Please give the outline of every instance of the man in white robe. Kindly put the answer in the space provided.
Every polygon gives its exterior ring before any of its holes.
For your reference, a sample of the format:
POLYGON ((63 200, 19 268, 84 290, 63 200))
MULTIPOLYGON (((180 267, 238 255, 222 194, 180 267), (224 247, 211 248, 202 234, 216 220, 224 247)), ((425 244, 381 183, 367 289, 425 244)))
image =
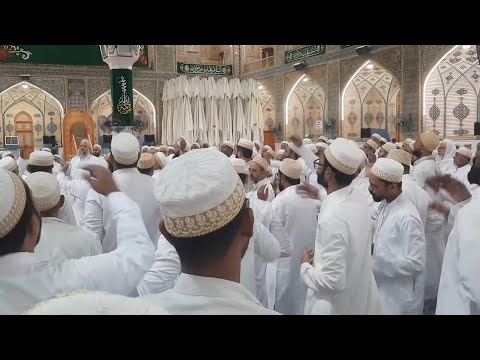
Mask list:
POLYGON ((27 165, 27 161, 24 158, 24 153, 23 148, 20 148, 20 152, 19 156, 17 160, 17 164, 19 171, 19 175, 21 178, 24 174, 26 170, 27 165))
POLYGON ((457 150, 453 159, 454 161, 454 165, 453 170, 450 175, 464 184, 469 189, 471 185, 468 179, 468 174, 471 168, 470 163, 472 159, 474 154, 471 150, 467 148, 462 146, 457 150))
POLYGON ((241 260, 248 248, 249 240, 253 234, 253 216, 248 204, 243 184, 226 156, 218 152, 207 149, 201 149, 184 154, 164 169, 155 185, 155 195, 161 207, 163 218, 160 224, 162 234, 175 248, 180 258, 182 271, 173 288, 159 294, 148 295, 141 298, 163 308, 172 314, 275 314, 275 312, 264 308, 261 304, 240 282, 241 260), (188 169, 190 176, 183 176, 185 169, 188 169))
POLYGON ((375 201, 380 203, 378 213, 374 214, 375 228, 373 236, 373 250, 372 261, 375 278, 382 300, 383 309, 386 314, 407 315, 422 314, 424 297, 426 245, 424 225, 416 208, 402 191, 402 180, 404 169, 400 163, 392 159, 383 158, 376 161, 370 173, 370 191, 375 201))
POLYGON ((272 202, 275 197, 275 193, 268 177, 269 163, 265 159, 260 156, 256 156, 254 159, 249 162, 250 174, 250 180, 254 185, 251 191, 247 194, 247 198, 254 199, 258 198, 257 193, 261 187, 265 193, 268 193, 267 200, 268 202, 272 202))
POLYGON ((435 160, 438 164, 442 174, 449 174, 455 170, 453 159, 456 153, 456 147, 454 141, 447 139, 443 139, 439 144, 437 148, 437 155, 435 158, 435 160))
POLYGON ((153 173, 152 177, 155 182, 161 172, 169 162, 166 156, 161 152, 158 152, 154 154, 154 160, 153 173))
POLYGON ((413 178, 419 186, 425 189, 425 183, 428 178, 441 174, 440 168, 433 158, 432 153, 438 146, 439 142, 438 137, 432 132, 425 132, 418 136, 414 144, 413 156, 417 159, 414 163, 415 170, 413 173, 413 178))
POLYGON ((0 188, 4 190, 0 204, 0 288, 0 314, 19 314, 39 302, 59 294, 79 290, 104 291, 116 294, 127 295, 135 288, 138 282, 150 267, 154 258, 154 249, 143 224, 138 206, 124 194, 118 191, 110 172, 102 167, 90 166, 88 170, 90 174, 89 180, 93 189, 105 195, 117 225, 118 247, 113 253, 67 260, 58 263, 41 261, 33 252, 40 238, 41 230, 41 218, 34 206, 28 187, 19 177, 8 171, 0 170, 0 188))
POLYGON ((97 165, 101 166, 106 167, 106 161, 91 154, 92 150, 92 145, 88 139, 83 139, 80 143, 78 150, 77 156, 76 156, 70 160, 70 174, 73 179, 82 179, 87 173, 81 169, 87 165, 97 165))
POLYGON ((235 158, 234 151, 234 144, 231 142, 227 140, 225 141, 224 141, 220 147, 220 151, 226 155, 227 157, 232 158, 232 157, 235 158))
MULTIPOLYGON (((139 173, 137 166, 139 154, 139 143, 137 138, 131 134, 127 133, 120 133, 113 136, 111 146, 111 155, 114 169, 113 177, 119 189, 127 194, 131 199, 137 203, 141 211, 144 224, 152 242, 156 246, 160 234, 159 227, 159 220, 161 217, 161 212, 158 205, 154 199, 154 183, 152 177, 139 173)), ((82 226, 94 232, 101 241, 104 252, 109 252, 113 250, 117 247, 117 240, 116 225, 113 220, 111 210, 107 205, 107 199, 92 190, 89 190, 85 204, 85 215, 83 221, 82 226)))
POLYGON ((395 160, 401 163, 404 168, 404 174, 402 178, 402 192, 415 206, 419 214, 425 229, 426 249, 425 280, 425 288, 424 315, 433 315, 435 311, 440 275, 445 248, 444 233, 444 219, 443 214, 428 206, 432 201, 429 194, 424 190, 414 181, 409 173, 412 155, 403 150, 392 150, 389 154, 387 158, 395 160))
POLYGON ((480 263, 477 257, 480 252, 480 243, 478 235, 480 228, 479 224, 480 212, 480 199, 472 197, 469 191, 463 183, 449 176, 438 176, 429 180, 429 184, 434 187, 434 183, 449 193, 455 202, 465 204, 455 216, 453 228, 447 241, 441 274, 436 311, 436 315, 480 315, 480 263))
POLYGON ((307 287, 300 276, 300 266, 304 248, 314 248, 318 209, 317 203, 320 201, 302 197, 297 193, 296 187, 300 182, 302 167, 299 163, 291 159, 286 159, 282 162, 279 172, 279 188, 280 192, 272 202, 272 207, 275 214, 281 220, 286 232, 288 240, 292 243, 292 252, 290 256, 278 260, 277 271, 275 310, 283 314, 292 315, 303 315, 304 311, 307 292, 307 287))
POLYGON ((39 243, 35 248, 34 253, 41 260, 58 262, 68 259, 79 259, 85 256, 91 256, 103 253, 100 242, 94 233, 81 227, 69 224, 58 218, 58 210, 64 205, 64 197, 60 192, 60 187, 58 182, 54 175, 44 172, 37 172, 28 176, 25 181, 29 187, 32 193, 32 199, 42 218, 42 227, 39 243))
POLYGON ((0 169, 8 170, 12 172, 17 175, 19 175, 19 170, 17 164, 14 159, 10 158, 12 157, 7 156, 7 157, 0 159, 0 169))
POLYGON ((361 151, 353 141, 342 138, 338 138, 330 144, 316 164, 319 182, 326 187, 328 195, 323 201, 318 220, 315 242, 315 252, 304 250, 300 272, 302 277, 308 288, 304 314, 381 314, 380 301, 372 270, 370 253, 371 249, 369 215, 368 204, 364 194, 350 186, 356 172, 364 157, 361 151))

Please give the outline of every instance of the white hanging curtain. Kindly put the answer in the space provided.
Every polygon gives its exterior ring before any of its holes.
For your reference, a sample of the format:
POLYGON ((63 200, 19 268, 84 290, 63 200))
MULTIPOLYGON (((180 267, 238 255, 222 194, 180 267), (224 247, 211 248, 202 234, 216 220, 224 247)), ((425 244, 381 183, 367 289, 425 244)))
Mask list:
POLYGON ((229 83, 228 79, 224 77, 217 81, 217 95, 219 99, 219 121, 221 128, 221 141, 231 140, 233 127, 232 122, 232 117, 231 100, 232 94, 229 83))

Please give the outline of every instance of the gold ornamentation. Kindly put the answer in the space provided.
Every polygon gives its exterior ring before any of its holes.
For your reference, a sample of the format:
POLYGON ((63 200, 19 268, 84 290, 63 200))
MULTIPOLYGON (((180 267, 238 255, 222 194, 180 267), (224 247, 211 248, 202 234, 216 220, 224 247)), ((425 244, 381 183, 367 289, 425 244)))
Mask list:
POLYGON ((402 182, 402 176, 395 176, 386 172, 383 171, 374 166, 373 166, 371 170, 372 173, 379 178, 388 182, 394 183, 398 183, 402 182))

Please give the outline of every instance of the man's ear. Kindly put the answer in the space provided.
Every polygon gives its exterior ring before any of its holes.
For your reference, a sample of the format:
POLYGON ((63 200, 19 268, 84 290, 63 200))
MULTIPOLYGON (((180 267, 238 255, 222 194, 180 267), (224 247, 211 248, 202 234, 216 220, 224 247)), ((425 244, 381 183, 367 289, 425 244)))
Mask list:
POLYGON ((251 208, 246 209, 242 210, 246 212, 243 217, 242 221, 240 225, 240 229, 241 235, 247 237, 249 240, 253 235, 253 231, 254 217, 253 212, 251 208))
POLYGON ((165 226, 165 225, 163 218, 160 222, 159 227, 161 233, 165 238, 166 240, 170 242, 171 237, 172 238, 170 233, 168 231, 165 226))
POLYGON ((57 208, 61 208, 63 207, 65 202, 65 198, 64 195, 61 195, 60 198, 60 200, 57 206, 57 208))

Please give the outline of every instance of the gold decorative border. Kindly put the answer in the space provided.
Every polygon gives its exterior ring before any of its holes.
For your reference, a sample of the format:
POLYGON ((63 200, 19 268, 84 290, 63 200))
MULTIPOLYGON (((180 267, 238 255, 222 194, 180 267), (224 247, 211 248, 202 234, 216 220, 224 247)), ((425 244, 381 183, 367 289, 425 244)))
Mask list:
POLYGON ((394 183, 398 183, 402 182, 402 178, 403 174, 400 176, 395 176, 391 174, 385 172, 379 169, 374 165, 371 170, 372 173, 379 178, 388 182, 394 183))
POLYGON ((213 208, 196 215, 174 218, 170 218, 164 217, 165 227, 171 235, 181 238, 189 238, 201 236, 211 233, 223 227, 233 220, 241 210, 245 200, 245 191, 243 185, 239 177, 237 185, 233 192, 221 203, 213 208))

